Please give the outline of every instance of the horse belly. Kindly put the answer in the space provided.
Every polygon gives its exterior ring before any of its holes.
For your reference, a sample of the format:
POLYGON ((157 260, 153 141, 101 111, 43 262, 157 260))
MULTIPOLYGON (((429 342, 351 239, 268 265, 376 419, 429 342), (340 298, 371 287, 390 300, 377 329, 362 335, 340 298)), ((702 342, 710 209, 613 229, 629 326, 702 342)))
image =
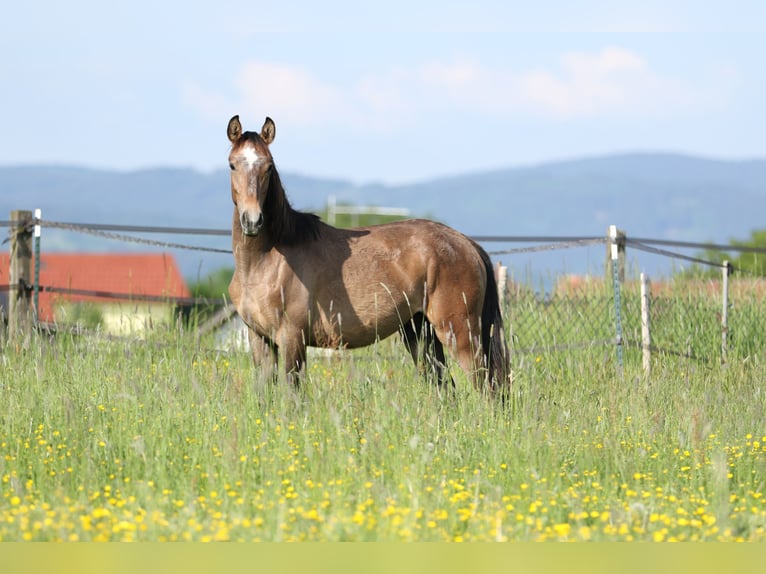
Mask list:
POLYGON ((404 295, 392 299, 391 293, 373 289, 364 295, 351 298, 347 292, 342 296, 332 300, 331 304, 317 309, 315 315, 317 319, 312 326, 312 346, 357 348, 373 344, 376 340, 383 339, 399 331, 403 322, 408 322, 417 310, 413 308, 404 295))

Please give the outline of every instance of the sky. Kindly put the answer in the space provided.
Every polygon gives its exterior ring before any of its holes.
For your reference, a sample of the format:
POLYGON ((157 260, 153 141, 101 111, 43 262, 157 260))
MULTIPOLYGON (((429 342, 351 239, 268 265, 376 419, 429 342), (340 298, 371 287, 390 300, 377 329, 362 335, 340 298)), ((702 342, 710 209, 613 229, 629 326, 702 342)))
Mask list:
POLYGON ((171 166, 210 171, 227 167, 226 124, 237 113, 246 130, 259 131, 267 115, 277 124, 272 151, 279 170, 364 183, 408 183, 460 174, 538 164, 549 161, 636 151, 667 151, 724 159, 766 158, 766 3, 760 0, 524 1, 511 0, 354 2, 269 0, 199 2, 46 0, 4 3, 0 16, 0 166, 50 164, 126 170, 171 166))

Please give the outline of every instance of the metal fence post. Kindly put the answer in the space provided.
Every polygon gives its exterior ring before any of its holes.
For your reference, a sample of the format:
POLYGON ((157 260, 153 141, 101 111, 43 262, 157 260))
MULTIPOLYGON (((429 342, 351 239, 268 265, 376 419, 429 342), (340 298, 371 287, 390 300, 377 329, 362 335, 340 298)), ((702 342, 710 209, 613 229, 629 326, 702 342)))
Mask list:
POLYGON ((607 273, 611 268, 614 277, 614 269, 616 266, 617 276, 620 283, 624 283, 626 265, 625 260, 626 236, 625 232, 614 225, 610 225, 608 229, 607 254, 607 273))
POLYGON ((327 199, 327 221, 329 225, 334 226, 336 221, 336 207, 337 207, 335 195, 330 194, 327 199))
POLYGON ((37 208, 34 212, 34 275, 33 308, 35 322, 37 322, 39 310, 40 271, 40 253, 41 231, 41 209, 37 208))
POLYGON ((731 270, 731 266, 728 260, 724 260, 722 264, 722 301, 721 324, 722 339, 721 342, 721 360, 724 365, 727 361, 728 343, 728 314, 729 304, 728 299, 729 277, 731 270))
MULTIPOLYGON (((620 258, 620 247, 618 241, 618 228, 614 225, 609 226, 609 237, 614 298, 615 317, 617 361, 618 367, 621 373, 623 368, 623 334, 621 316, 621 308, 620 285, 621 281, 619 260, 620 258)), ((622 243, 624 251, 624 234, 622 234, 623 239, 622 243)))

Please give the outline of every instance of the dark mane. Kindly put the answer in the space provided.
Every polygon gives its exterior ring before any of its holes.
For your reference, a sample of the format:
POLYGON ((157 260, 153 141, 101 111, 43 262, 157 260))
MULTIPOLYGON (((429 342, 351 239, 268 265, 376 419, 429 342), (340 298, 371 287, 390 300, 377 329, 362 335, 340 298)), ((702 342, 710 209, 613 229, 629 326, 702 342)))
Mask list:
POLYGON ((263 208, 264 216, 264 226, 272 241, 277 245, 293 246, 320 238, 321 222, 317 215, 303 212, 293 209, 287 198, 276 167, 272 165, 270 170, 268 190, 263 208))

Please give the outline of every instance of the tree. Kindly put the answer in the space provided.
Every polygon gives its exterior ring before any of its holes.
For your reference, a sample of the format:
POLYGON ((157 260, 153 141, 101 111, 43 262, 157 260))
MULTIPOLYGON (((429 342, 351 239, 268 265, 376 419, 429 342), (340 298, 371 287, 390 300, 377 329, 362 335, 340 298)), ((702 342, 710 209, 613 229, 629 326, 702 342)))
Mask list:
MULTIPOLYGON (((724 261, 729 261, 734 269, 747 275, 761 277, 766 276, 766 229, 752 231, 749 239, 745 240, 732 239, 728 243, 734 248, 730 251, 712 249, 708 249, 697 256, 701 259, 722 265, 724 261)), ((699 276, 720 276, 720 271, 714 268, 704 268, 696 264, 685 274, 699 276)))
POLYGON ((191 282, 189 288, 193 298, 198 298, 220 299, 228 298, 228 287, 234 272, 233 267, 225 267, 217 270, 196 282, 191 282))
POLYGON ((195 282, 189 282, 189 287, 192 297, 202 300, 207 300, 207 302, 201 301, 190 307, 185 309, 183 314, 187 321, 194 323, 202 323, 212 316, 229 298, 228 287, 234 271, 233 267, 224 267, 195 282))
POLYGON ((762 277, 766 275, 766 229, 752 231, 749 241, 741 241, 733 240, 730 242, 733 247, 747 248, 749 250, 739 252, 738 256, 731 260, 736 268, 750 275, 762 277))
MULTIPOLYGON (((361 227, 388 223, 409 218, 401 215, 392 215, 366 212, 356 213, 346 213, 342 212, 335 214, 335 220, 333 224, 335 227, 344 228, 361 227)), ((323 221, 328 222, 328 207, 311 210, 318 215, 323 221)), ((339 202, 337 207, 349 207, 353 204, 345 202, 339 202)))

